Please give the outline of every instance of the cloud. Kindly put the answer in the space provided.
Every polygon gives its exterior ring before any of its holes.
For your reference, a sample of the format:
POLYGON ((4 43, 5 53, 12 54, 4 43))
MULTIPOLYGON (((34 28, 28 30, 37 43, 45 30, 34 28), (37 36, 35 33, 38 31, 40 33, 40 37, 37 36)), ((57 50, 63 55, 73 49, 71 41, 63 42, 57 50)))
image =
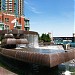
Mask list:
POLYGON ((26 1, 26 0, 24 2, 27 6, 29 10, 33 12, 33 13, 40 14, 41 12, 36 9, 35 6, 31 5, 31 3, 26 1))
POLYGON ((29 6, 32 12, 38 14, 42 13, 39 11, 37 11, 37 9, 35 7, 29 6))
POLYGON ((25 0, 24 3, 28 5, 30 4, 25 0))

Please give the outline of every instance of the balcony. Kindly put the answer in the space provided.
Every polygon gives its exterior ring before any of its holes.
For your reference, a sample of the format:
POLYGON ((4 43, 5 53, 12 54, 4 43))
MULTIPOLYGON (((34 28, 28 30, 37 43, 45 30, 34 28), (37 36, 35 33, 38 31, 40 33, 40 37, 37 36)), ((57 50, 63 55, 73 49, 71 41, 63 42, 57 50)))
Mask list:
POLYGON ((30 27, 30 24, 25 24, 25 27, 30 27))
POLYGON ((22 27, 22 25, 17 22, 16 22, 14 26, 14 28, 19 29, 23 28, 22 27))
POLYGON ((24 27, 26 31, 29 31, 30 27, 30 23, 29 22, 30 20, 26 18, 25 19, 25 27, 24 27))

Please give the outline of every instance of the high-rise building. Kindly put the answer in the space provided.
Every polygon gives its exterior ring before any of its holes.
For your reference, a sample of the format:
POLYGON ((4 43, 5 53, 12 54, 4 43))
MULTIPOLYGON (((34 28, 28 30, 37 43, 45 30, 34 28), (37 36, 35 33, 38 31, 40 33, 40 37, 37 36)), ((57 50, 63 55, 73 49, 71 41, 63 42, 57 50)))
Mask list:
POLYGON ((24 4, 24 0, 1 0, 1 10, 6 12, 16 14, 14 15, 19 16, 23 15, 23 10, 24 4))

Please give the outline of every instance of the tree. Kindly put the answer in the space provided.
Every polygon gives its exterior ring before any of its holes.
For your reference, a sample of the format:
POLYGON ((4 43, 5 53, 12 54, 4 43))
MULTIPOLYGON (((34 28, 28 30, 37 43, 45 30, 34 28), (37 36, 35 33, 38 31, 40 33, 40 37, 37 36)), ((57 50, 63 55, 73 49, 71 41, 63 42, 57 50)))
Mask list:
POLYGON ((51 39, 48 33, 47 35, 47 42, 51 42, 51 39))
POLYGON ((44 42, 51 42, 51 38, 50 38, 49 34, 44 34, 44 33, 39 37, 39 41, 40 40, 44 42))
POLYGON ((41 37, 41 39, 44 43, 46 39, 46 34, 43 33, 41 37))

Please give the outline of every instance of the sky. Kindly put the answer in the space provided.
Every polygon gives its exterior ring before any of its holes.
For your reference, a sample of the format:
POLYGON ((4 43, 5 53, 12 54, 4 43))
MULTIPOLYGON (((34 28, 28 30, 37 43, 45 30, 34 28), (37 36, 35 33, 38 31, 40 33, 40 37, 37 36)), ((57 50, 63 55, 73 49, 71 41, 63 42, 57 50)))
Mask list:
POLYGON ((74 18, 75 17, 74 13, 75 13, 74 11, 75 7, 74 2, 75 4, 75 0, 25 0, 24 3, 24 15, 27 16, 25 17, 30 19, 30 29, 31 31, 35 31, 39 33, 41 35, 42 33, 46 33, 50 32, 52 33, 54 37, 66 36, 68 37, 72 36, 75 31, 75 27, 74 22, 75 21, 74 18))

